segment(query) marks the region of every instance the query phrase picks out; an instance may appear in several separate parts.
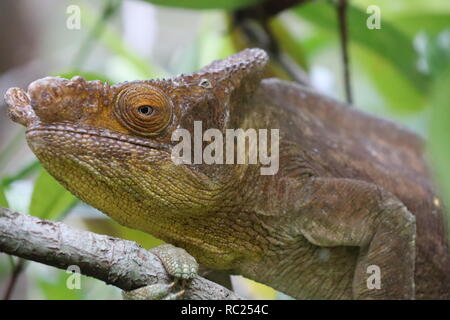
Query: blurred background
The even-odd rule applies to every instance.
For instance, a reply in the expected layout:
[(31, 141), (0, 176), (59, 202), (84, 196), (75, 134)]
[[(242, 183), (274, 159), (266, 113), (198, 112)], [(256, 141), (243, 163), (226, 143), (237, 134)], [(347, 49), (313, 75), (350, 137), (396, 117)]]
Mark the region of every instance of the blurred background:
[[(68, 77), (80, 75), (90, 80), (98, 79), (112, 83), (131, 80), (167, 77), (194, 71), (215, 59), (223, 58), (246, 47), (263, 47), (271, 53), (272, 60), (267, 75), (299, 82), (306, 82), (317, 90), (340, 101), (348, 100), (338, 9), (346, 5), (348, 45), (348, 78), (354, 107), (382, 117), (389, 118), (416, 132), (428, 141), (427, 156), (444, 202), (450, 199), (450, 0), (351, 0), (347, 1), (271, 0), (146, 0), (64, 1), (2, 0), (0, 4), (0, 91), (3, 95), (9, 87), (27, 87), (30, 82), (49, 75)], [(122, 227), (91, 207), (81, 203), (56, 183), (40, 166), (26, 144), (23, 128), (8, 119), (3, 98), (0, 102), (0, 205), (45, 219), (61, 220), (73, 226), (136, 241), (148, 249), (162, 242), (143, 233)], [(118, 289), (91, 278), (83, 277), (81, 290), (68, 290), (66, 283), (68, 274), (64, 271), (0, 254), (0, 298), (18, 299), (116, 299), (121, 297)], [(238, 293), (249, 299), (285, 299), (289, 298), (267, 287), (239, 277), (233, 277), (233, 285)]]

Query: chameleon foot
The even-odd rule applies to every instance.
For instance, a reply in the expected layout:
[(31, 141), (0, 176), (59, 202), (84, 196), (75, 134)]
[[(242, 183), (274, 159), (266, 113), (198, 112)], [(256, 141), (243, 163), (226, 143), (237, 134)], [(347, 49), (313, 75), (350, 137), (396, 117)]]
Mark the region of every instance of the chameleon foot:
[[(162, 262), (168, 274), (174, 277), (175, 281), (169, 284), (155, 284), (142, 287), (134, 290), (122, 292), (123, 298), (127, 300), (175, 300), (184, 295), (184, 288), (188, 285), (188, 281), (196, 276), (198, 271), (198, 262), (182, 248), (178, 248), (170, 244), (163, 244), (151, 250)], [(181, 290), (173, 293), (172, 292), (178, 282), (180, 283)]]

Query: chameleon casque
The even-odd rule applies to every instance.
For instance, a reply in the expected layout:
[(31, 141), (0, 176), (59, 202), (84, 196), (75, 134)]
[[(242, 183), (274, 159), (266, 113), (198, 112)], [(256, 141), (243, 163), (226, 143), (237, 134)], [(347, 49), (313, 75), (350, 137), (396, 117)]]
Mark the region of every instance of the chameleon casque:
[[(5, 95), (11, 119), (27, 127), (26, 137), (29, 145), (43, 165), (59, 182), (78, 197), (124, 225), (144, 231), (185, 250), (204, 266), (251, 278), (299, 299), (409, 299), (450, 298), (450, 265), (444, 209), (437, 197), (424, 160), (422, 139), (388, 121), (370, 116), (315, 92), (310, 88), (277, 79), (261, 79), (268, 57), (262, 49), (247, 49), (226, 59), (215, 61), (195, 73), (162, 80), (133, 81), (112, 85), (75, 76), (70, 80), (54, 77), (43, 78), (30, 84), (27, 91), (12, 87)], [(274, 175), (260, 175), (260, 165), (240, 164), (173, 164), (171, 150), (177, 142), (171, 141), (171, 134), (179, 127), (193, 132), (193, 121), (202, 121), (203, 129), (250, 128), (279, 128), (279, 171)], [(379, 266), (381, 273), (380, 289), (367, 288), (368, 266)]]

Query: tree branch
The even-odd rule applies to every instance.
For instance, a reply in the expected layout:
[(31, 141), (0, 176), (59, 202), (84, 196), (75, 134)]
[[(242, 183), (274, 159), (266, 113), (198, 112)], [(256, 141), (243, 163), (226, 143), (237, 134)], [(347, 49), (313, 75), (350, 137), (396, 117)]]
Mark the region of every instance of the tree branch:
[[(82, 274), (96, 278), (125, 290), (129, 290), (156, 283), (169, 283), (173, 281), (167, 273), (159, 259), (149, 251), (144, 249), (134, 242), (72, 228), (60, 222), (48, 221), (31, 216), (22, 214), (0, 207), (0, 252), (2, 252), (63, 269), (76, 264), (81, 270)], [(183, 298), (199, 300), (208, 299), (241, 299), (236, 294), (221, 286), (202, 277), (198, 276), (189, 285)]]

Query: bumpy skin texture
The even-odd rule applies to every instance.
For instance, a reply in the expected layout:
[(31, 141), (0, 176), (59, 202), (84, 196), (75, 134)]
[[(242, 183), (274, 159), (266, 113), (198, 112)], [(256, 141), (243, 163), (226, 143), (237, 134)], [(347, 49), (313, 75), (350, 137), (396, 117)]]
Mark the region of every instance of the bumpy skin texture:
[[(45, 168), (69, 190), (81, 199), (99, 209), (124, 225), (142, 230), (186, 250), (203, 265), (245, 276), (266, 284), (297, 298), (331, 298), (335, 299), (368, 298), (450, 298), (450, 265), (443, 209), (429, 177), (422, 153), (423, 143), (417, 136), (389, 122), (369, 116), (298, 85), (273, 79), (260, 79), (268, 57), (263, 50), (247, 49), (224, 60), (214, 62), (196, 73), (165, 80), (134, 81), (110, 86), (97, 81), (87, 82), (78, 76), (72, 79), (46, 78), (33, 82), (26, 91), (12, 87), (5, 95), (11, 118), (27, 127), (27, 141)], [(170, 138), (175, 128), (184, 128), (193, 132), (193, 120), (203, 121), (203, 129), (250, 128), (280, 129), (280, 169), (275, 176), (261, 176), (258, 165), (175, 165), (171, 160), (171, 151), (175, 143)], [(369, 289), (367, 267), (376, 264), (381, 270), (381, 289)], [(150, 104), (155, 107), (148, 117), (137, 114), (137, 107)]]
[[(192, 279), (197, 276), (199, 266), (196, 260), (183, 249), (169, 244), (163, 244), (156, 247), (151, 250), (162, 262), (168, 274), (174, 277), (174, 279), (181, 282), (181, 286), (183, 287), (189, 283), (186, 281)], [(121, 292), (125, 300), (172, 300), (177, 299), (183, 296), (185, 290), (178, 290), (178, 292), (172, 292), (175, 286), (176, 282), (175, 280), (172, 284), (162, 284), (158, 283), (142, 287), (134, 290)]]

